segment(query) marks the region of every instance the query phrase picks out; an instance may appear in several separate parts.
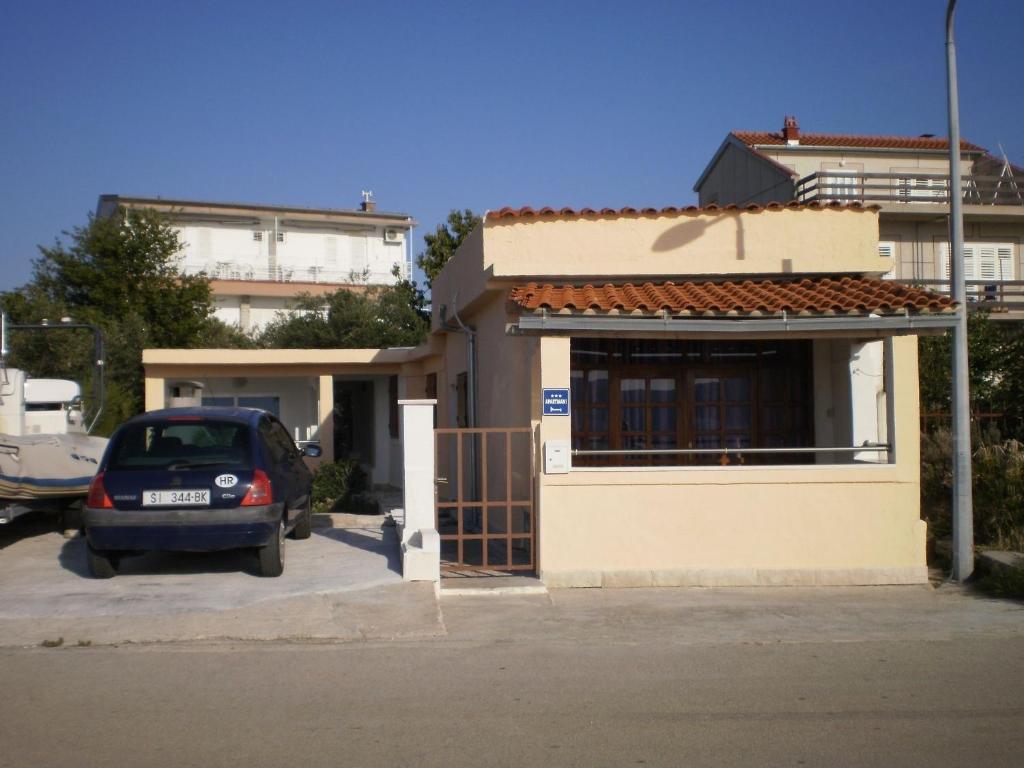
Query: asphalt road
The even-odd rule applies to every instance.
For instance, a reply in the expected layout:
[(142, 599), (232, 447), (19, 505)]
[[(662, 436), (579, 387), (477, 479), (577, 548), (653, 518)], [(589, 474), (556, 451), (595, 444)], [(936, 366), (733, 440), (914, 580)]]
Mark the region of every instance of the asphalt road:
[(674, 642), (662, 631), (648, 633), (635, 625), (590, 639), (578, 632), (519, 631), (515, 640), (496, 631), (493, 623), (477, 633), (468, 608), (453, 607), (447, 638), (326, 644), (159, 645), (0, 650), (0, 766), (447, 766), (1020, 766), (1024, 758), (1024, 633), (989, 634), (977, 627), (942, 640), (890, 632), (890, 639), (834, 640), (787, 642)]

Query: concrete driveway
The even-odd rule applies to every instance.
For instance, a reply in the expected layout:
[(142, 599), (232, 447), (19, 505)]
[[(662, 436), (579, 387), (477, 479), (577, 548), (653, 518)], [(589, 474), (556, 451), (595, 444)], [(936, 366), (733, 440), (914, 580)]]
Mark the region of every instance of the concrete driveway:
[(259, 578), (254, 554), (244, 551), (213, 553), (151, 553), (123, 560), (119, 574), (111, 580), (92, 579), (87, 572), (84, 538), (65, 539), (48, 518), (23, 518), (0, 530), (0, 645), (77, 644), (216, 639), (350, 639), (431, 635), (441, 631), (432, 585), (405, 584), (401, 579), (398, 545), (393, 527), (382, 525), (382, 518), (368, 518), (353, 525), (347, 516), (318, 516), (311, 539), (287, 542), (285, 572), (280, 578)]

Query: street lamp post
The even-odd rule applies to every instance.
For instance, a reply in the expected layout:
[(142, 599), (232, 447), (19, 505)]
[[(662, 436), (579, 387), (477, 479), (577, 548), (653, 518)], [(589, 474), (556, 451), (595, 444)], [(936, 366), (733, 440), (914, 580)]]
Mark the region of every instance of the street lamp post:
[(974, 571), (971, 449), (966, 292), (963, 253), (963, 223), (960, 164), (960, 140), (956, 58), (953, 28), (956, 0), (948, 0), (946, 19), (947, 96), (949, 129), (950, 271), (952, 297), (958, 304), (956, 325), (953, 330), (952, 372), (953, 460), (953, 561), (952, 578), (961, 583)]

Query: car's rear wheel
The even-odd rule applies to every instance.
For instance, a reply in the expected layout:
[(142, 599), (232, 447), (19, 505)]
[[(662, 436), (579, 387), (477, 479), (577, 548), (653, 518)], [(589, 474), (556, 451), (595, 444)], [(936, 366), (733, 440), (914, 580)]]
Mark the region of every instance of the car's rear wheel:
[(295, 539), (307, 539), (311, 537), (312, 521), (311, 501), (307, 501), (306, 507), (300, 514), (293, 529), (292, 534)]
[(110, 552), (101, 550), (96, 550), (91, 545), (87, 545), (87, 562), (90, 573), (95, 578), (110, 578), (116, 575), (117, 571), (118, 559), (116, 555)]
[(285, 552), (285, 531), (283, 520), (278, 519), (274, 533), (267, 544), (257, 550), (260, 573), (262, 577), (276, 577), (281, 575), (283, 571)]

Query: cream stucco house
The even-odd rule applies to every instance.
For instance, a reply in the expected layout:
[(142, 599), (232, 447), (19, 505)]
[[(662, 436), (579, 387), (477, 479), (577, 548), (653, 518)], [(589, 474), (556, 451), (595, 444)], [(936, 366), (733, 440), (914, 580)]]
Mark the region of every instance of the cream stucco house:
[(646, 209), (504, 209), (489, 213), (433, 283), (431, 337), (415, 350), (146, 351), (147, 409), (170, 402), (174, 380), (264, 380), (296, 387), (296, 419), (314, 431), (331, 456), (338, 381), (366, 382), (374, 393), (364, 429), (373, 436), (371, 469), (377, 482), (401, 483), (402, 440), (394, 407), (400, 398), (436, 400), (434, 523), (443, 567), (534, 571), (551, 586), (814, 584), (886, 584), (926, 582), (925, 525), (919, 514), (917, 335), (944, 331), (958, 311), (949, 299), (882, 278), (894, 265), (878, 248), (879, 210), (862, 204), (796, 204)]

